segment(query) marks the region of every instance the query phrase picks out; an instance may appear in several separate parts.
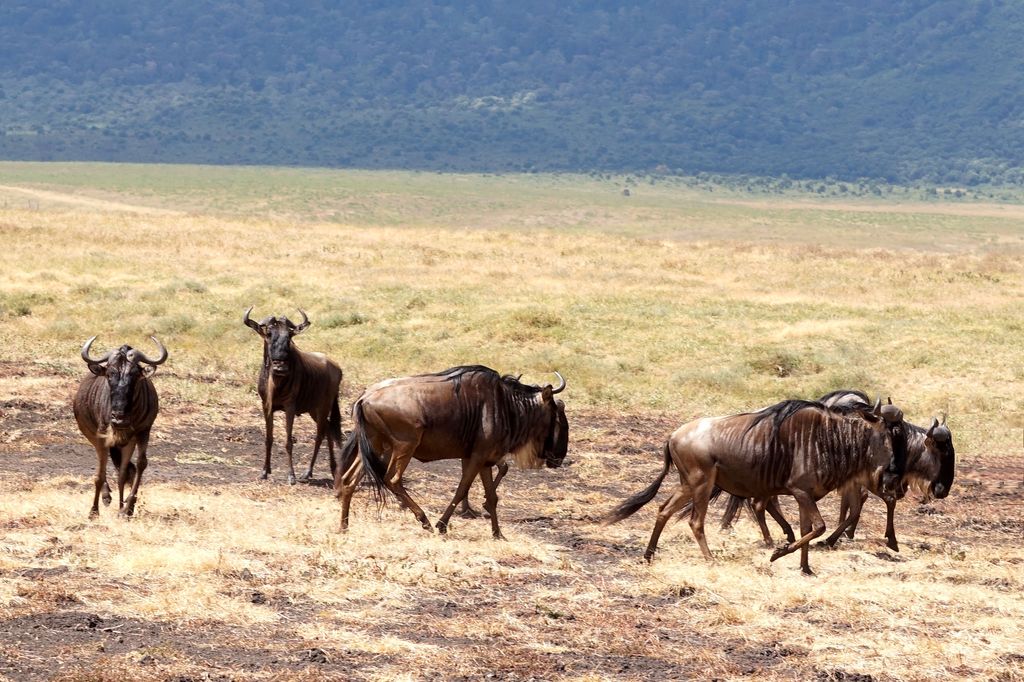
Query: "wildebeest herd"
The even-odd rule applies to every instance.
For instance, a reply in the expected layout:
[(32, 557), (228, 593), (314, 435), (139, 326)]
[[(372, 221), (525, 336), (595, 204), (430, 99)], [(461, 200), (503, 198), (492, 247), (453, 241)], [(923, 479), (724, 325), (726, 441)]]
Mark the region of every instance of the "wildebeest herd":
[[(368, 387), (352, 406), (353, 429), (343, 444), (339, 398), (342, 368), (322, 354), (298, 350), (293, 339), (311, 325), (305, 312), (297, 325), (285, 316), (251, 320), (251, 306), (242, 321), (263, 339), (263, 362), (257, 385), (265, 421), (265, 455), (261, 478), (270, 476), (274, 412), (284, 411), (289, 482), (295, 484), (292, 432), (295, 417), (308, 413), (316, 425), (314, 448), (304, 479), (310, 479), (318, 452), (326, 437), (335, 492), (341, 503), (340, 531), (348, 528), (351, 497), (366, 474), (379, 504), (390, 492), (430, 531), (429, 518), (403, 485), (402, 477), (411, 460), (460, 459), (463, 471), (457, 490), (435, 527), (443, 534), (459, 505), (469, 515), (468, 492), (476, 477), (481, 481), (494, 538), (502, 539), (497, 512), (497, 486), (507, 471), (506, 458), (525, 468), (560, 467), (568, 451), (569, 429), (564, 402), (556, 397), (567, 385), (557, 371), (558, 385), (535, 386), (479, 365), (458, 366), (440, 372), (385, 380)], [(723, 527), (745, 506), (751, 510), (769, 547), (773, 545), (764, 514), (769, 512), (787, 535), (787, 543), (774, 550), (771, 561), (800, 549), (802, 571), (809, 574), (808, 545), (826, 530), (816, 502), (834, 490), (842, 496), (838, 527), (824, 542), (832, 546), (844, 531), (852, 538), (868, 494), (882, 498), (887, 506), (886, 537), (890, 548), (898, 550), (893, 521), (895, 504), (912, 487), (925, 496), (946, 497), (953, 483), (955, 456), (950, 429), (936, 419), (927, 430), (904, 421), (901, 409), (853, 390), (841, 390), (814, 400), (786, 400), (754, 412), (693, 420), (671, 433), (663, 449), (663, 470), (651, 485), (620, 504), (603, 518), (606, 524), (623, 520), (651, 501), (673, 465), (679, 473), (680, 485), (660, 507), (644, 558), (652, 560), (662, 530), (673, 515), (686, 515), (704, 557), (712, 558), (703, 529), (708, 505), (723, 492), (729, 495)], [(150, 377), (168, 357), (167, 349), (153, 336), (160, 353), (155, 360), (126, 344), (96, 359), (90, 355), (95, 336), (84, 343), (80, 354), (91, 372), (81, 382), (73, 402), (75, 421), (98, 453), (91, 515), (97, 515), (100, 496), (109, 505), (111, 495), (106, 476), (107, 457), (116, 466), (120, 515), (132, 516), (147, 458), (150, 431), (158, 412), (158, 397)], [(799, 506), (800, 534), (797, 538), (778, 507), (778, 495), (791, 495)]]

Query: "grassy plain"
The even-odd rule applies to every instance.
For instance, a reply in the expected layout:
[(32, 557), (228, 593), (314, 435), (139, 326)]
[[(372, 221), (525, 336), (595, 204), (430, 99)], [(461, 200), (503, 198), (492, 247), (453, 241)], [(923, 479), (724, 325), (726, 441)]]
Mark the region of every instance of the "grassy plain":
[[(539, 175), (477, 176), (286, 169), (4, 163), (0, 165), (0, 517), (5, 533), (0, 559), (0, 654), (11, 677), (66, 675), (75, 679), (200, 677), (312, 678), (324, 671), (364, 678), (479, 677), (493, 671), (515, 678), (645, 678), (667, 676), (851, 679), (1022, 678), (1024, 669), (1021, 428), (1024, 424), (1020, 335), (1024, 327), (1024, 207), (1012, 204), (829, 201), (699, 190), (674, 181)], [(360, 509), (350, 534), (335, 536), (335, 500), (321, 487), (255, 482), (261, 435), (254, 388), (260, 343), (239, 321), (251, 303), (257, 316), (307, 310), (314, 324), (298, 344), (333, 356), (344, 368), (346, 401), (380, 378), (479, 362), (539, 383), (555, 368), (567, 376), (572, 466), (558, 472), (512, 472), (501, 493), (508, 543), (492, 542), (485, 522), (462, 522), (448, 541), (425, 535), (406, 512)], [(638, 561), (653, 519), (650, 510), (608, 530), (594, 523), (604, 510), (654, 477), (663, 438), (678, 424), (697, 416), (754, 409), (786, 397), (812, 397), (844, 386), (892, 396), (916, 424), (948, 412), (962, 473), (949, 500), (900, 510), (905, 549), (897, 556), (880, 546), (877, 510), (853, 545), (811, 557), (820, 577), (805, 580), (790, 560), (771, 564), (748, 524), (710, 538), (719, 560), (704, 565), (684, 523), (667, 533), (652, 568)], [(135, 521), (85, 521), (93, 456), (68, 417), (68, 398), (82, 370), (77, 348), (94, 333), (100, 346), (145, 345), (153, 332), (168, 346), (172, 359), (155, 377), (163, 406)], [(455, 487), (454, 467), (410, 467), (427, 512), (435, 517)], [(114, 629), (85, 625), (83, 637), (28, 646), (16, 633), (35, 625), (52, 632), (82, 625), (53, 619), (61, 612), (98, 617)], [(308, 456), (310, 430), (304, 423), (295, 452)]]

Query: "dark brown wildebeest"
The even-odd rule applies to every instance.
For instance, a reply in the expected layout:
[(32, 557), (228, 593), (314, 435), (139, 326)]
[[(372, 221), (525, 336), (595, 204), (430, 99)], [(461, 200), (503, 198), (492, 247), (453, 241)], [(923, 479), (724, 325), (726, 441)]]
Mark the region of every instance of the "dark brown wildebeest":
[(673, 462), (680, 473), (680, 488), (662, 504), (644, 558), (652, 560), (661, 533), (668, 520), (689, 500), (693, 502), (689, 523), (706, 559), (711, 559), (703, 528), (709, 498), (717, 488), (742, 497), (765, 498), (780, 494), (792, 494), (800, 507), (801, 538), (775, 550), (772, 561), (800, 549), (802, 572), (811, 575), (806, 546), (826, 529), (815, 501), (851, 481), (874, 481), (883, 490), (897, 492), (905, 463), (906, 438), (901, 413), (895, 406), (878, 404), (871, 410), (830, 408), (816, 402), (789, 399), (758, 412), (695, 420), (674, 431), (665, 446), (663, 471), (650, 486), (622, 503), (606, 517), (605, 523), (614, 523), (631, 515), (653, 499)]
[[(945, 416), (941, 424), (935, 418), (929, 430), (906, 422), (907, 438), (907, 457), (902, 485), (903, 492), (912, 485), (926, 497), (946, 498), (953, 483), (955, 464), (955, 455), (950, 430), (945, 426)], [(898, 496), (884, 494), (869, 484), (850, 483), (841, 490), (841, 502), (838, 528), (822, 543), (832, 548), (844, 531), (852, 539), (858, 522), (861, 508), (869, 492), (884, 500), (887, 508), (886, 538), (889, 549), (900, 551), (894, 528), (894, 512)], [(865, 393), (853, 390), (839, 390), (821, 397), (819, 401), (829, 406), (866, 407), (868, 399)], [(754, 516), (769, 546), (771, 542), (764, 516), (764, 509), (778, 509), (776, 497), (766, 500), (755, 500), (753, 506)], [(722, 521), (724, 527), (729, 525), (740, 505), (746, 501), (732, 495)], [(785, 533), (793, 532), (780, 512), (772, 515)]]
[(336, 443), (340, 448), (342, 438), (340, 409), (338, 401), (342, 372), (339, 366), (322, 354), (300, 351), (293, 342), (293, 338), (311, 326), (308, 317), (301, 309), (302, 322), (297, 326), (286, 317), (267, 317), (257, 323), (250, 318), (253, 305), (244, 314), (243, 322), (263, 338), (263, 362), (258, 381), (258, 389), (265, 419), (265, 461), (260, 479), (267, 479), (271, 471), (271, 455), (273, 444), (273, 413), (284, 410), (286, 435), (285, 447), (288, 461), (290, 485), (296, 483), (293, 459), (293, 426), (295, 416), (308, 413), (317, 426), (313, 452), (309, 466), (303, 477), (307, 481), (312, 477), (314, 465), (323, 440), (327, 436), (330, 467), (333, 477), (336, 467), (334, 448)]
[[(119, 507), (121, 515), (130, 516), (134, 513), (140, 482), (147, 463), (147, 450), (151, 427), (159, 411), (157, 392), (150, 379), (157, 367), (168, 359), (167, 350), (155, 337), (151, 337), (161, 352), (157, 359), (150, 359), (141, 351), (125, 345), (96, 359), (90, 357), (90, 348), (97, 337), (93, 336), (82, 347), (81, 356), (92, 373), (82, 379), (73, 401), (73, 411), (80, 430), (95, 448), (97, 455), (97, 467), (94, 480), (95, 492), (90, 515), (97, 516), (101, 489), (105, 488), (104, 501), (109, 504), (110, 494), (106, 479), (106, 466), (108, 455), (118, 470)], [(124, 499), (124, 487), (130, 478), (132, 485), (128, 498)], [(137, 465), (132, 464), (131, 459), (136, 446), (139, 452)]]
[(412, 511), (425, 529), (431, 529), (427, 516), (402, 485), (402, 475), (413, 457), (423, 462), (457, 458), (462, 460), (462, 477), (454, 497), (437, 524), (438, 531), (445, 534), (450, 517), (466, 495), (473, 480), (479, 475), (485, 490), (485, 508), (490, 515), (494, 538), (502, 538), (496, 513), (497, 497), (492, 470), (509, 454), (521, 467), (560, 467), (568, 448), (568, 425), (563, 402), (553, 396), (565, 389), (565, 380), (556, 373), (560, 381), (558, 387), (528, 385), (483, 366), (459, 366), (438, 373), (387, 380), (369, 387), (353, 406), (354, 428), (345, 446), (336, 478), (336, 490), (342, 504), (340, 530), (347, 529), (351, 497), (365, 470), (369, 472), (376, 496), (381, 502), (387, 489)]
[[(914, 488), (926, 498), (944, 499), (949, 493), (953, 482), (955, 470), (955, 452), (950, 431), (943, 421), (933, 418), (933, 424), (927, 429), (907, 422), (907, 462), (902, 489)], [(869, 492), (884, 500), (887, 510), (887, 519), (885, 535), (888, 547), (895, 551), (900, 551), (894, 527), (894, 513), (898, 497), (880, 494), (869, 485), (855, 487), (851, 485), (844, 489), (838, 527), (824, 542), (825, 546), (833, 547), (843, 531), (852, 539), (859, 520), (862, 506)]]

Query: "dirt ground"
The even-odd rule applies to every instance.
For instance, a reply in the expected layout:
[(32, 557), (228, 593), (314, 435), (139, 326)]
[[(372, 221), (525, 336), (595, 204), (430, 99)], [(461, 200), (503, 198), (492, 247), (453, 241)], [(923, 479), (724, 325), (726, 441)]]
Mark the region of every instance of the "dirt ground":
[[(325, 618), (323, 604), (267, 589), (253, 574), (238, 573), (226, 598), (246, 600), (278, 612), (274, 622), (244, 626), (203, 620), (146, 621), (92, 608), (73, 591), (95, 568), (50, 560), (76, 551), (60, 531), (50, 539), (51, 547), (27, 561), (8, 562), (0, 581), (16, 581), (25, 600), (3, 609), (0, 618), (0, 676), (13, 680), (56, 679), (288, 679), (404, 677), (414, 679), (648, 679), (766, 677), (774, 679), (865, 680), (878, 678), (827, 664), (808, 647), (736, 635), (737, 629), (693, 628), (687, 612), (708, 608), (695, 594), (701, 587), (670, 585), (661, 593), (623, 591), (612, 612), (562, 609), (519, 598), (515, 581), (504, 578), (456, 581), (444, 589), (426, 588), (375, 629), (405, 642), (459, 651), (458, 663), (419, 656), (410, 670), (401, 651), (368, 651), (365, 647), (311, 646), (308, 638), (295, 635), (299, 626), (318, 626)], [(603, 536), (593, 525), (615, 502), (647, 485), (659, 470), (662, 442), (678, 423), (673, 416), (571, 412), (572, 441), (566, 466), (558, 471), (511, 472), (502, 486), (499, 510), (505, 528), (558, 547), (570, 559), (579, 575), (551, 574), (544, 587), (554, 593), (581, 591), (590, 583), (630, 579), (631, 571), (645, 570), (639, 562), (654, 517), (649, 509), (626, 522), (629, 533)], [(263, 440), (258, 409), (229, 411), (215, 424), (205, 423), (203, 411), (184, 404), (164, 408), (154, 434), (138, 513), (145, 516), (147, 489), (163, 484), (207, 495), (242, 495), (293, 508), (296, 514), (331, 495), (325, 452), (312, 483), (287, 486), (282, 453), (276, 452), (271, 480), (257, 482)], [(983, 457), (959, 454), (957, 477), (949, 499), (924, 504), (907, 499), (898, 508), (897, 527), (904, 552), (892, 553), (881, 544), (885, 506), (869, 501), (854, 547), (866, 550), (869, 561), (899, 569), (907, 557), (937, 552), (935, 538), (968, 540), (974, 553), (1017, 544), (1024, 538), (1024, 471), (1019, 454), (987, 452)], [(0, 397), (0, 480), (5, 495), (18, 495), (19, 487), (48, 482), (65, 488), (66, 502), (86, 525), (95, 456), (79, 434), (65, 399), (34, 399), (19, 391)], [(408, 476), (412, 492), (436, 511), (449, 499), (457, 481), (455, 462), (411, 465)], [(457, 617), (490, 624), (512, 618), (534, 630), (507, 640), (470, 632), (455, 639), (438, 624)], [(699, 552), (684, 522), (663, 536), (661, 561), (701, 562)], [(307, 464), (312, 428), (303, 420), (297, 434), (298, 474)], [(1023, 648), (1003, 653), (1007, 679), (1021, 679)], [(43, 522), (29, 517), (0, 519), (3, 534)], [(467, 525), (488, 523), (484, 520), (455, 521), (448, 543), (461, 543)], [(356, 508), (353, 524), (379, 524), (366, 505)], [(989, 675), (989, 668), (961, 668), (947, 668), (950, 676)], [(1012, 592), (1020, 586), (993, 573), (991, 589)], [(750, 573), (768, 566), (768, 550), (758, 551)], [(830, 497), (820, 505), (827, 520), (835, 519), (836, 502)], [(720, 546), (726, 533), (709, 523), (712, 548)], [(522, 645), (529, 636), (553, 644), (550, 651)], [(1020, 553), (1002, 560), (1020, 577)], [(796, 573), (796, 560), (782, 560), (774, 570)], [(823, 623), (837, 634), (858, 624)], [(396, 516), (414, 538), (415, 520)], [(714, 663), (685, 651), (713, 652)], [(783, 506), (789, 519), (797, 519), (794, 505)], [(813, 566), (825, 550), (817, 547), (810, 558)], [(886, 679), (904, 679), (898, 665)], [(529, 557), (499, 560), (529, 565)], [(480, 489), (473, 488), (474, 504), (480, 504)], [(648, 644), (613, 646), (625, 641)], [(206, 460), (187, 453), (208, 453)]]

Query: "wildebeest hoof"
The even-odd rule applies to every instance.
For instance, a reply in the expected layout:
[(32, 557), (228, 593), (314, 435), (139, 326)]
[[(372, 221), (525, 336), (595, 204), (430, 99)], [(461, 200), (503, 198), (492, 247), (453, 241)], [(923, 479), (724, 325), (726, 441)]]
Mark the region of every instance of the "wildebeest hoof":
[(305, 481), (309, 481), (313, 478), (313, 474), (312, 470), (309, 470), (303, 474), (301, 478), (301, 480)]
[(895, 552), (899, 552), (899, 546), (897, 540), (894, 538), (889, 538), (887, 543), (887, 547)]
[(294, 474), (290, 474), (288, 478), (288, 483), (291, 485), (295, 485), (297, 481), (297, 480)]
[(770, 558), (770, 562), (773, 562), (789, 553), (789, 549), (788, 545), (775, 549)]
[(803, 575), (811, 577), (815, 577), (815, 575), (813, 571), (808, 567), (803, 567), (802, 566), (801, 571)]
[(264, 470), (259, 477), (259, 480), (267, 480), (269, 476), (270, 472), (268, 470)]
[(646, 551), (644, 555), (644, 561), (649, 564), (652, 562), (654, 556), (654, 552), (652, 551)]
[[(437, 531), (438, 529), (439, 534), (444, 535), (447, 533), (447, 525), (440, 522), (436, 524)], [(429, 524), (424, 527), (429, 530), (430, 530)]]
[(493, 535), (493, 539), (496, 540), (504, 541), (507, 539), (499, 532), (494, 534)]

